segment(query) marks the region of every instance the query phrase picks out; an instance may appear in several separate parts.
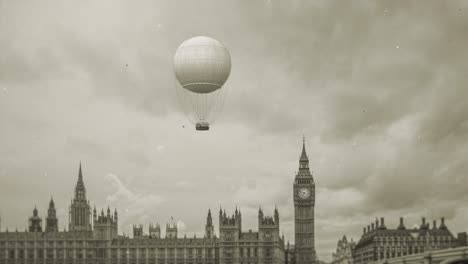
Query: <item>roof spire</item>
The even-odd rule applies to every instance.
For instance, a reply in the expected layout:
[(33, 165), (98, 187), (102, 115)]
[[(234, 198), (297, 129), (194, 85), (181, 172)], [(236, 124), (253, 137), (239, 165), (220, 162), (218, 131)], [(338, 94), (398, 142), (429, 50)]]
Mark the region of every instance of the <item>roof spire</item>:
[(82, 175), (82, 170), (81, 161), (80, 159), (79, 168), (79, 176), (78, 174), (79, 178), (78, 181), (81, 182), (83, 182)]
[(52, 195), (51, 198), (49, 205), (49, 208), (54, 208), (54, 203)]
[(301, 155), (300, 160), (301, 161), (308, 161), (308, 158), (306, 153), (305, 144), (305, 138), (303, 135), (303, 146)]
[(86, 191), (83, 180), (83, 177), (81, 161), (80, 160), (79, 166), (78, 179), (77, 183), (75, 187), (75, 199), (84, 200), (86, 200)]

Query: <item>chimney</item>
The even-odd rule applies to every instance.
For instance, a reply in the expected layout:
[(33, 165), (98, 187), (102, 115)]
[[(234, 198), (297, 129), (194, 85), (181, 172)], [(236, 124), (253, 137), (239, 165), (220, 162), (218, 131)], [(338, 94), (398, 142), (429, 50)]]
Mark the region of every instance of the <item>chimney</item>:
[(446, 229), (445, 223), (444, 219), (445, 220), (443, 216), (441, 219), (441, 224), (439, 225), (439, 229)]
[(379, 225), (378, 219), (376, 217), (375, 224), (376, 229), (378, 229)]
[(371, 226), (372, 230), (374, 230), (374, 223), (372, 223)]
[(436, 224), (436, 220), (433, 220), (433, 229), (436, 229), (437, 228)]
[(405, 228), (403, 221), (403, 217), (400, 217), (400, 223), (398, 227), (399, 230), (404, 230)]
[(422, 226), (425, 226), (425, 217), (422, 217)]
[(370, 231), (370, 226), (368, 224), (367, 229), (368, 234)]
[(380, 220), (380, 226), (383, 228), (385, 228), (384, 219), (384, 217), (381, 217)]

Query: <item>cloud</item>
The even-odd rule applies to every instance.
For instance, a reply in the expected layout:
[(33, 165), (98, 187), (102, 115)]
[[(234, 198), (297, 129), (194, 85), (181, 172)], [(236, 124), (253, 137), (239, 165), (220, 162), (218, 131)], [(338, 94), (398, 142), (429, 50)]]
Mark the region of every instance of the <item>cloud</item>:
[(165, 198), (151, 193), (137, 192), (131, 190), (121, 181), (117, 175), (111, 173), (106, 175), (107, 181), (112, 185), (114, 192), (106, 197), (106, 201), (111, 204), (118, 204), (119, 222), (120, 227), (143, 222), (148, 223), (153, 215), (156, 208), (166, 201)]
[(157, 148), (158, 151), (162, 152), (165, 148), (166, 147), (162, 145), (158, 145)]
[[(25, 222), (36, 200), (41, 213), (45, 212), (49, 196), (55, 196), (61, 224), (67, 223), (67, 210), (76, 180), (79, 159), (85, 164), (85, 182), (89, 199), (98, 205), (105, 202), (119, 210), (122, 231), (128, 233), (132, 224), (146, 224), (158, 220), (162, 222), (174, 215), (184, 223), (187, 232), (202, 231), (207, 208), (242, 206), (245, 227), (255, 229), (258, 205), (270, 213), (277, 204), (286, 238), (293, 242), (293, 219), (292, 182), (300, 148), (302, 134), (306, 135), (308, 152), (317, 187), (316, 224), (318, 257), (327, 260), (343, 233), (358, 239), (364, 226), (378, 216), (385, 216), (391, 226), (396, 226), (400, 214), (408, 218), (408, 226), (419, 222), (422, 215), (433, 218), (445, 216), (452, 232), (466, 229), (468, 194), (467, 162), (468, 116), (467, 92), (468, 4), (463, 1), (440, 2), (364, 1), (346, 3), (335, 1), (198, 1), (158, 1), (133, 3), (117, 1), (84, 1), (72, 4), (47, 1), (5, 1), (0, 9), (0, 72), (0, 181), (2, 220), (7, 227)], [(180, 42), (195, 35), (207, 35), (221, 40), (231, 52), (233, 67), (228, 83), (229, 93), (220, 119), (206, 134), (196, 133), (183, 116), (173, 89), (172, 57)]]
[(177, 224), (177, 229), (179, 233), (182, 233), (186, 231), (186, 225), (183, 221), (179, 220), (178, 219), (176, 226)]

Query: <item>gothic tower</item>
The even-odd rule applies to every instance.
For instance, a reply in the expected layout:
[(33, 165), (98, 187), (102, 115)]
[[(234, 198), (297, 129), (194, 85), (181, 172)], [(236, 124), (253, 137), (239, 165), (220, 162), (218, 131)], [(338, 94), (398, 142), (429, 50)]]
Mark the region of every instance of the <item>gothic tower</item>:
[(258, 214), (258, 219), (259, 239), (262, 241), (275, 241), (280, 239), (279, 228), (279, 214), (277, 208), (275, 208), (273, 217), (268, 216), (264, 216), (263, 210), (260, 207)]
[(80, 161), (78, 179), (75, 189), (75, 196), (71, 204), (69, 212), (69, 231), (91, 231), (91, 222), (90, 224), (91, 211), (89, 201), (86, 200), (86, 190), (84, 185), (82, 173), (81, 163)]
[(155, 226), (151, 223), (149, 226), (149, 235), (151, 238), (155, 238), (160, 239), (161, 237), (161, 232), (160, 225), (157, 223)]
[(133, 238), (143, 237), (144, 236), (143, 231), (143, 225), (140, 224), (139, 226), (133, 225)]
[(101, 211), (101, 215), (98, 215), (95, 207), (94, 206), (93, 215), (93, 237), (97, 239), (110, 240), (118, 236), (118, 220), (116, 208), (114, 211), (114, 213), (112, 216), (109, 206), (107, 210), (107, 215), (104, 214), (104, 210)]
[(177, 239), (177, 225), (172, 216), (170, 222), (166, 224), (166, 235), (165, 233), (166, 238), (175, 239)]
[(223, 211), (220, 207), (219, 216), (219, 235), (221, 240), (226, 241), (238, 241), (240, 237), (242, 230), (242, 218), (240, 210), (236, 209), (233, 215), (231, 216), (227, 215), (225, 210)]
[(206, 223), (205, 228), (205, 237), (210, 239), (214, 237), (214, 227), (212, 221), (211, 211), (209, 210), (208, 209), (208, 214)]
[(299, 162), (299, 169), (295, 177), (293, 187), (295, 227), (295, 259), (297, 264), (310, 264), (315, 263), (315, 259), (314, 226), (315, 187), (314, 180), (309, 168), (309, 162), (305, 148), (305, 141), (303, 138), (303, 147)]
[(38, 211), (36, 207), (35, 207), (33, 211), (33, 216), (29, 218), (29, 232), (42, 232), (42, 220), (38, 215)]
[(49, 202), (48, 214), (46, 218), (46, 223), (45, 232), (58, 232), (58, 220), (56, 216), (56, 210), (55, 208), (53, 199), (51, 197), (50, 204)]

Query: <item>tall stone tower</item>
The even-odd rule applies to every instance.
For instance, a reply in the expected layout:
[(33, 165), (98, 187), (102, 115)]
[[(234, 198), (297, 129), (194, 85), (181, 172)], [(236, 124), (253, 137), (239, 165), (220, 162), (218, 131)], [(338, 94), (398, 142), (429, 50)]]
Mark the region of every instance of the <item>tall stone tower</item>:
[(258, 214), (259, 240), (264, 241), (276, 241), (280, 239), (279, 228), (279, 214), (277, 208), (275, 208), (273, 217), (265, 216), (264, 215), (263, 211), (260, 207)]
[(84, 185), (82, 173), (81, 163), (80, 161), (78, 179), (75, 189), (75, 196), (71, 203), (69, 214), (69, 231), (91, 231), (91, 224), (90, 220), (91, 214), (91, 208), (89, 203), (86, 199), (86, 190)]
[(98, 215), (95, 207), (94, 206), (93, 215), (93, 237), (96, 239), (111, 240), (118, 236), (118, 218), (116, 209), (114, 210), (114, 214), (112, 215), (109, 206), (107, 210), (107, 215), (104, 214), (103, 208), (100, 215)]
[(155, 225), (152, 224), (152, 222), (149, 226), (149, 235), (151, 238), (155, 238), (160, 239), (161, 237), (161, 232), (160, 225), (158, 223)]
[(45, 232), (58, 232), (58, 220), (56, 216), (56, 211), (53, 199), (51, 198), (49, 205), (48, 212), (48, 214), (46, 218), (46, 223)]
[(220, 207), (219, 216), (219, 239), (217, 243), (219, 251), (219, 264), (229, 264), (240, 263), (239, 258), (239, 254), (238, 249), (233, 245), (239, 245), (239, 240), (241, 239), (242, 227), (242, 218), (240, 210), (237, 210), (237, 208), (232, 216), (227, 215), (225, 210), (223, 211)]
[(177, 225), (172, 216), (170, 222), (166, 224), (166, 235), (165, 233), (166, 238), (173, 239), (177, 239)]
[(210, 239), (214, 237), (214, 227), (212, 221), (212, 217), (210, 209), (208, 211), (207, 219), (205, 227), (205, 237)]
[(314, 217), (315, 195), (315, 185), (314, 180), (309, 168), (309, 161), (306, 152), (305, 145), (305, 141), (303, 138), (303, 147), (299, 162), (299, 169), (295, 177), (293, 187), (295, 227), (295, 256), (296, 264), (310, 264), (315, 263), (316, 256), (315, 252), (314, 231)]
[(236, 209), (233, 215), (231, 216), (226, 215), (226, 210), (222, 211), (220, 207), (219, 216), (219, 235), (221, 240), (224, 241), (238, 241), (242, 231), (242, 218), (240, 210)]
[(143, 237), (144, 236), (143, 231), (143, 225), (140, 224), (139, 226), (133, 225), (133, 238)]
[(29, 232), (42, 232), (42, 220), (38, 215), (38, 211), (36, 207), (35, 207), (33, 211), (33, 216), (29, 218)]

